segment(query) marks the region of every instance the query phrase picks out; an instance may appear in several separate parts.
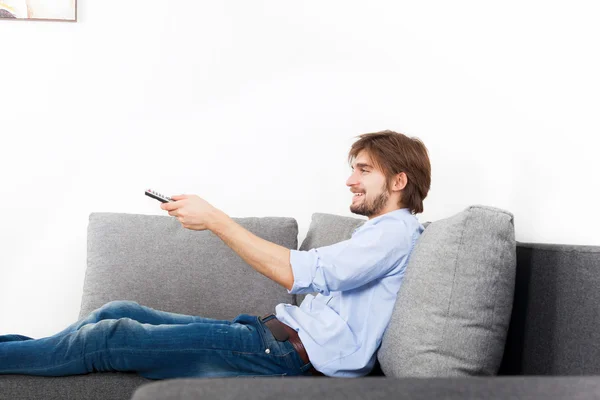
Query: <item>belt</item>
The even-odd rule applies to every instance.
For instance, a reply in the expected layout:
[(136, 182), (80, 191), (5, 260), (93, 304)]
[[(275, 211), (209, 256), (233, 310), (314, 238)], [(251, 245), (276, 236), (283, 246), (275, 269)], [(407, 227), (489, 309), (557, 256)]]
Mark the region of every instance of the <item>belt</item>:
[[(289, 341), (299, 355), (302, 361), (306, 364), (310, 363), (310, 361), (307, 352), (298, 335), (297, 331), (277, 319), (274, 314), (269, 314), (260, 318), (264, 324), (271, 332), (276, 340), (281, 341)], [(311, 367), (308, 371), (315, 376), (326, 376), (314, 368), (311, 363)], [(275, 317), (265, 321), (264, 320), (271, 316)]]

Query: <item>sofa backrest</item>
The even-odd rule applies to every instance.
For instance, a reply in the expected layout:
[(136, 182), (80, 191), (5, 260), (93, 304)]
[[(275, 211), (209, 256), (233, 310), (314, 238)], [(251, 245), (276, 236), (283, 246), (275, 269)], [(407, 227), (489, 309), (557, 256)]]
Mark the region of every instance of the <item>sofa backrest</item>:
[[(80, 318), (111, 300), (131, 300), (161, 310), (228, 320), (243, 312), (257, 315), (272, 311), (278, 303), (294, 303), (294, 299), (280, 286), (257, 273), (212, 233), (186, 230), (175, 218), (164, 216), (112, 213), (92, 213), (89, 218), (88, 233), (88, 262), (80, 313)], [(516, 242), (517, 269), (512, 314), (499, 375), (600, 375), (600, 246), (523, 243)], [(364, 219), (315, 213), (307, 236), (300, 249), (305, 250), (334, 243), (349, 238), (353, 230), (364, 223)], [(298, 225), (294, 218), (267, 217), (263, 218), (232, 218), (258, 236), (291, 249), (297, 248)], [(298, 304), (304, 296), (298, 296)]]
[(526, 243), (517, 242), (517, 264), (515, 292), (511, 320), (503, 359), (499, 375), (600, 375), (600, 246)]
[[(194, 231), (184, 228), (176, 218), (165, 216), (116, 213), (91, 213), (89, 217), (87, 244), (87, 263), (80, 314), (80, 319), (108, 302), (115, 300), (132, 300), (149, 307), (165, 311), (211, 318), (231, 320), (239, 314), (262, 315), (273, 312), (278, 303), (292, 303), (292, 298), (283, 287), (255, 271), (217, 236), (209, 231)], [(283, 217), (231, 218), (257, 236), (290, 249), (297, 249), (298, 225), (294, 218)]]

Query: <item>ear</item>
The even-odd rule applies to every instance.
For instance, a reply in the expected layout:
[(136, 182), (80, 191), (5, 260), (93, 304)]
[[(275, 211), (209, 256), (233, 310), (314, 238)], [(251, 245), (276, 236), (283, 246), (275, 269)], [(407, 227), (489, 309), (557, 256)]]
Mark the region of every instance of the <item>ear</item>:
[(406, 186), (408, 182), (408, 180), (407, 176), (405, 172), (400, 172), (402, 173), (397, 174), (395, 179), (393, 188), (396, 190), (403, 190)]

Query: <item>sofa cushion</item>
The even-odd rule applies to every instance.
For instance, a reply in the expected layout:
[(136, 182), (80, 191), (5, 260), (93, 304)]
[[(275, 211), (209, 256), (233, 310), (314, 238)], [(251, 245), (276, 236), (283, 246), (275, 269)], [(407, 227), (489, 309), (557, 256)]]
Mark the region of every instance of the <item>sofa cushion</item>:
[(356, 229), (364, 224), (368, 220), (325, 213), (312, 213), (311, 222), (306, 237), (303, 241), (299, 250), (309, 250), (313, 248), (328, 246), (351, 238), (352, 234)]
[[(87, 264), (80, 315), (80, 319), (108, 302), (115, 300), (133, 300), (143, 305), (164, 311), (229, 320), (242, 313), (260, 316), (273, 311), (278, 303), (292, 303), (292, 298), (285, 288), (257, 272), (211, 231), (195, 231), (184, 228), (176, 218), (167, 216), (114, 213), (91, 213), (89, 217), (87, 251)], [(290, 249), (297, 249), (298, 226), (295, 219), (286, 217), (231, 218), (259, 237)]]
[(52, 400), (84, 399), (89, 400), (129, 400), (137, 389), (142, 385), (154, 382), (154, 380), (147, 379), (131, 372), (95, 372), (87, 374), (70, 376), (51, 377), (47, 376), (34, 376), (13, 374), (9, 375), (0, 375), (0, 399), (13, 400), (35, 399)]
[(513, 300), (516, 263), (516, 246), (512, 213), (497, 208), (475, 205), (449, 218), (432, 222), (422, 234), (415, 246), (408, 265), (403, 283), (399, 291), (395, 308), (377, 356), (385, 376), (442, 377), (478, 375), (495, 375), (498, 371), (503, 353)]
[(520, 377), (434, 378), (429, 379), (411, 378), (396, 379), (392, 378), (369, 377), (358, 379), (325, 379), (318, 377), (276, 378), (220, 378), (204, 379), (182, 378), (148, 383), (138, 388), (130, 400), (177, 400), (200, 399), (230, 399), (263, 400), (283, 399), (288, 400), (320, 399), (329, 400), (398, 399), (426, 400), (433, 399), (456, 400), (490, 400), (521, 399), (533, 400), (560, 399), (568, 400), (597, 399), (600, 392), (600, 377), (594, 376), (585, 377)]

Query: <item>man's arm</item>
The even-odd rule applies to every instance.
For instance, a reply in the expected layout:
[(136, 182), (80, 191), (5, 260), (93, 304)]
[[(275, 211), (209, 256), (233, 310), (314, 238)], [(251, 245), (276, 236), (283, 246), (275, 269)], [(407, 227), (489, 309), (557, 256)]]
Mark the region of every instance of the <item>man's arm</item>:
[(290, 261), (290, 250), (284, 247), (258, 237), (247, 230), (235, 222), (226, 213), (219, 211), (216, 217), (207, 228), (219, 237), (247, 263), (252, 266), (255, 270), (285, 287), (286, 289), (291, 290), (294, 282), (294, 277)]

